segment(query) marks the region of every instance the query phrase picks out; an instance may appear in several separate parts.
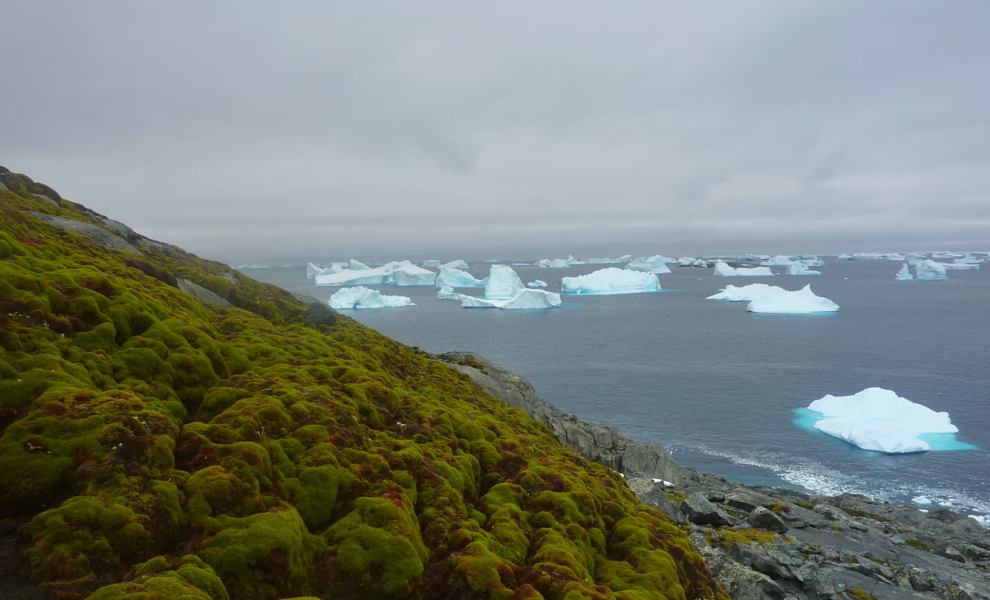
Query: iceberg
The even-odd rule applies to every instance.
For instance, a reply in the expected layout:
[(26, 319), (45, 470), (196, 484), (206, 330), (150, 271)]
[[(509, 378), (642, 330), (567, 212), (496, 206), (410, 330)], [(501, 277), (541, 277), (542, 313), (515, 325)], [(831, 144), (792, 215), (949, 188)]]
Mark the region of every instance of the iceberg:
[(971, 254), (972, 253), (968, 253), (961, 258), (956, 258), (953, 263), (962, 264), (977, 264), (984, 263), (986, 259), (978, 259)]
[(916, 269), (916, 280), (933, 281), (947, 280), (946, 271), (944, 264), (929, 259), (919, 262), (915, 265)]
[(455, 260), (438, 266), (442, 269), (444, 268), (451, 269), (465, 269), (469, 268), (468, 263), (462, 260)]
[(532, 288), (545, 288), (549, 285), (545, 282), (537, 279), (532, 282), (526, 283), (527, 287)]
[(492, 265), (491, 267), (487, 285), (485, 287), (485, 298), (491, 300), (507, 300), (512, 299), (517, 296), (520, 292), (526, 289), (517, 273), (511, 267), (504, 265)]
[(809, 285), (798, 291), (789, 291), (785, 290), (773, 291), (753, 299), (747, 307), (747, 311), (757, 313), (788, 314), (804, 314), (828, 312), (836, 312), (840, 309), (837, 304), (826, 298), (820, 297), (814, 294)]
[(803, 261), (796, 261), (787, 266), (786, 275), (821, 275), (820, 271), (811, 270)]
[(537, 262), (537, 266), (540, 268), (566, 268), (570, 266), (567, 259), (544, 259)]
[(566, 261), (568, 265), (585, 265), (587, 261), (576, 259), (573, 255), (569, 255)]
[(761, 283), (757, 283), (739, 287), (728, 285), (719, 293), (708, 297), (707, 299), (716, 300), (725, 300), (734, 302), (745, 301), (750, 301), (767, 294), (786, 291), (779, 287)]
[(851, 261), (856, 260), (852, 255), (846, 254), (841, 254), (836, 257), (840, 260), (842, 260)]
[(559, 294), (533, 289), (523, 289), (511, 298), (500, 300), (485, 298), (480, 298), (462, 295), (461, 306), (467, 308), (494, 308), (512, 310), (554, 308), (560, 306), (561, 299)]
[(311, 262), (306, 265), (306, 275), (307, 279), (315, 279), (316, 276), (322, 274), (335, 272), (328, 269), (325, 269)]
[(745, 268), (733, 268), (723, 261), (720, 260), (715, 264), (714, 275), (719, 276), (773, 276), (772, 271), (768, 267)]
[(434, 285), (437, 275), (435, 272), (410, 264), (406, 264), (398, 267), (393, 271), (392, 275), (395, 285), (400, 286), (430, 286)]
[(394, 261), (373, 269), (348, 269), (335, 273), (316, 274), (315, 281), (316, 286), (388, 285), (433, 285), (436, 274), (430, 271), (412, 265), (409, 260), (398, 262)]
[(438, 290), (437, 297), (440, 300), (461, 300), (468, 297), (467, 295), (455, 292), (451, 287), (447, 286), (443, 286)]
[(907, 281), (914, 280), (914, 277), (911, 273), (909, 269), (908, 263), (904, 263), (902, 267), (896, 275), (895, 279), (899, 281)]
[(352, 258), (349, 263), (349, 268), (352, 270), (370, 270), (370, 267), (367, 265)]
[(459, 269), (443, 267), (437, 277), (435, 285), (439, 287), (447, 286), (452, 288), (463, 287), (484, 287), (488, 284), (488, 279), (480, 280), (476, 279), (468, 272)]
[(586, 265), (587, 264), (617, 264), (629, 261), (632, 258), (631, 255), (625, 255), (615, 259), (606, 257), (590, 258), (584, 261)]
[(960, 256), (957, 254), (946, 252), (936, 252), (931, 255), (931, 259), (954, 259)]
[(979, 263), (961, 263), (957, 261), (953, 263), (940, 263), (944, 269), (949, 270), (977, 270), (981, 267)]
[(790, 257), (782, 255), (777, 255), (761, 263), (762, 266), (789, 266), (792, 262)]
[(593, 295), (605, 295), (650, 292), (655, 292), (661, 289), (658, 278), (655, 274), (609, 267), (588, 274), (575, 277), (562, 277), (562, 289), (564, 293)]
[(657, 258), (661, 259), (665, 257), (656, 256), (648, 258), (637, 258), (625, 265), (624, 269), (656, 274), (669, 274), (671, 271), (665, 262), (651, 260)]
[(412, 306), (413, 304), (410, 298), (403, 296), (387, 296), (378, 291), (361, 286), (340, 289), (330, 297), (329, 303), (330, 307), (336, 309), (356, 309)]
[(869, 388), (852, 396), (840, 397), (829, 395), (810, 404), (807, 409), (821, 414), (824, 418), (814, 424), (816, 429), (866, 450), (895, 454), (927, 451), (931, 449), (930, 445), (919, 437), (923, 434), (953, 434), (958, 432), (958, 428), (952, 424), (948, 413), (934, 411), (925, 406), (902, 398), (892, 391), (880, 388)]
[(441, 261), (437, 260), (426, 260), (421, 264), (425, 268), (441, 268)]

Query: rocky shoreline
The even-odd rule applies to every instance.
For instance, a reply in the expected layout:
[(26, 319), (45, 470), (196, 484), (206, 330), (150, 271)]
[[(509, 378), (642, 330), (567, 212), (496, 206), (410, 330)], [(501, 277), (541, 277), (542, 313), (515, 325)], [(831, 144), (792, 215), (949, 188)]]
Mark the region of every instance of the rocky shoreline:
[(715, 578), (734, 600), (816, 600), (840, 598), (891, 600), (990, 600), (990, 532), (974, 519), (945, 509), (929, 512), (854, 495), (821, 496), (781, 489), (746, 486), (680, 466), (661, 446), (640, 443), (612, 427), (582, 421), (543, 400), (528, 381), (471, 352), (451, 352), (435, 357), (458, 369), (488, 393), (525, 412), (548, 427), (561, 444), (624, 475), (641, 501), (659, 510), (688, 531), (695, 548), (703, 555)]

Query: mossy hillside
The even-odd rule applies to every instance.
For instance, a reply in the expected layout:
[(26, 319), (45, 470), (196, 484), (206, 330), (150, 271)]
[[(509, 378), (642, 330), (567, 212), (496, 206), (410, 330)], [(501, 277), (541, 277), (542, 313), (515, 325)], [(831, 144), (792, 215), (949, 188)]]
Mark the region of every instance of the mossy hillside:
[[(299, 302), (285, 292), (184, 253), (145, 245), (142, 255), (106, 249), (86, 237), (64, 232), (23, 213), (27, 209), (100, 223), (85, 210), (63, 199), (58, 207), (25, 194), (0, 191), (0, 408), (4, 429), (0, 444), (0, 506), (5, 512), (36, 515), (23, 531), (32, 541), (26, 554), (37, 580), (67, 598), (279, 598), (308, 595), (326, 598), (725, 598), (682, 532), (657, 512), (640, 504), (619, 476), (560, 447), (545, 427), (484, 393), (455, 370), (341, 316), (334, 327), (307, 325)], [(235, 307), (207, 307), (168, 283), (174, 277), (189, 279), (233, 300)]]

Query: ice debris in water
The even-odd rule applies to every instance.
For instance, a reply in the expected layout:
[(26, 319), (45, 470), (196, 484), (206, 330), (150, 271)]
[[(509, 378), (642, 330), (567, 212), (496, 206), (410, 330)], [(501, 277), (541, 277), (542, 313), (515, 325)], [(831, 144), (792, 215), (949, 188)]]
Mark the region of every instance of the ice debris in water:
[(751, 301), (760, 296), (777, 291), (784, 292), (783, 288), (760, 283), (756, 283), (740, 287), (728, 285), (719, 293), (708, 297), (707, 299), (718, 300), (726, 300), (734, 302), (745, 301)]
[(798, 291), (788, 291), (777, 288), (753, 299), (747, 307), (747, 311), (757, 313), (794, 314), (804, 314), (830, 312), (836, 312), (840, 309), (836, 303), (826, 298), (815, 295), (809, 285)]
[(932, 500), (923, 495), (912, 497), (911, 502), (920, 505), (927, 505), (932, 504)]
[(560, 306), (561, 299), (559, 294), (536, 289), (523, 289), (510, 298), (498, 300), (499, 299), (481, 298), (462, 295), (461, 306), (467, 308), (527, 309), (555, 308)]
[(521, 291), (526, 289), (522, 281), (516, 272), (510, 267), (506, 265), (491, 265), (487, 286), (485, 286), (485, 298), (491, 300), (506, 300), (514, 298)]
[(588, 274), (575, 277), (562, 277), (562, 291), (565, 293), (595, 295), (625, 294), (647, 292), (655, 292), (661, 289), (658, 278), (655, 274), (609, 267)]
[(483, 280), (479, 280), (475, 278), (469, 273), (459, 269), (447, 267), (443, 267), (436, 279), (435, 285), (438, 287), (448, 286), (453, 288), (462, 287), (485, 287), (489, 281), (487, 278)]
[(545, 288), (549, 285), (545, 282), (537, 279), (531, 282), (527, 283), (527, 287), (534, 288)]
[(719, 276), (773, 276), (772, 271), (768, 267), (745, 268), (733, 268), (723, 261), (718, 261), (715, 266), (714, 275)]
[(361, 309), (412, 306), (413, 304), (410, 298), (403, 296), (396, 296), (382, 295), (379, 291), (360, 286), (340, 289), (330, 297), (329, 304), (333, 309)]
[(838, 397), (828, 395), (811, 403), (807, 409), (822, 414), (824, 418), (814, 424), (816, 429), (866, 450), (895, 454), (929, 451), (931, 446), (919, 437), (923, 434), (958, 433), (958, 428), (952, 424), (948, 413), (934, 411), (925, 406), (900, 397), (892, 391), (880, 388), (869, 388), (852, 396)]

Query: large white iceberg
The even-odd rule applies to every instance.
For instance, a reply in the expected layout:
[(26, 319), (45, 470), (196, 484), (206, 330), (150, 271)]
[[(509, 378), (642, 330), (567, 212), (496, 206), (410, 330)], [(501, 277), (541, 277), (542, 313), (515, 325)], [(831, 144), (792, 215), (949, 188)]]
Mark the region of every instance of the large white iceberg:
[(518, 275), (511, 267), (504, 265), (492, 265), (491, 267), (487, 285), (485, 287), (485, 298), (491, 300), (505, 300), (512, 299), (522, 291), (526, 289), (522, 281)]
[(757, 313), (795, 314), (804, 314), (828, 312), (835, 312), (839, 311), (839, 306), (831, 300), (815, 295), (809, 285), (798, 291), (788, 291), (780, 289), (760, 296), (751, 301), (746, 311)]
[(533, 281), (526, 284), (528, 288), (545, 288), (549, 285), (545, 282), (537, 279)]
[(370, 270), (370, 267), (367, 265), (352, 258), (349, 263), (349, 268), (352, 270)]
[(934, 281), (947, 280), (946, 271), (944, 264), (929, 259), (916, 263), (916, 276), (917, 280)]
[(898, 272), (895, 279), (899, 281), (907, 281), (914, 280), (914, 277), (911, 273), (909, 269), (908, 263), (903, 263), (902, 268)]
[(329, 304), (333, 309), (351, 309), (382, 308), (408, 306), (414, 305), (409, 297), (402, 296), (396, 296), (382, 295), (379, 291), (360, 286), (340, 289), (330, 297)]
[(786, 275), (821, 275), (820, 271), (813, 270), (809, 269), (805, 262), (801, 261), (796, 261), (787, 266)]
[(904, 453), (928, 451), (931, 446), (918, 436), (929, 433), (958, 433), (958, 428), (952, 424), (949, 414), (945, 412), (935, 412), (927, 407), (902, 398), (892, 391), (880, 388), (869, 388), (852, 396), (838, 397), (828, 395), (811, 403), (807, 408), (823, 415), (823, 419), (815, 423), (815, 428), (864, 449), (888, 453)]
[(327, 273), (316, 275), (314, 283), (318, 286), (387, 285), (434, 285), (436, 274), (431, 271), (412, 265), (409, 260), (398, 262), (394, 261), (373, 269), (369, 268), (361, 269), (348, 269), (335, 273)]
[(462, 294), (461, 306), (467, 308), (494, 308), (512, 310), (551, 308), (560, 307), (561, 299), (559, 294), (541, 290), (523, 289), (511, 298), (499, 300), (495, 299), (473, 297)]
[(745, 301), (751, 301), (764, 295), (774, 293), (777, 291), (782, 292), (787, 291), (775, 286), (771, 286), (767, 284), (757, 283), (739, 287), (728, 285), (719, 293), (708, 297), (707, 299), (718, 300), (725, 300), (734, 302)]
[(661, 289), (658, 278), (655, 274), (610, 267), (592, 273), (575, 277), (562, 277), (562, 291), (565, 293), (595, 295), (621, 294), (659, 291)]
[(442, 269), (444, 268), (453, 269), (465, 269), (469, 268), (468, 263), (462, 260), (458, 259), (438, 266)]
[(343, 270), (339, 263), (334, 263), (329, 267), (321, 267), (311, 262), (306, 265), (306, 275), (307, 279), (314, 279), (317, 275), (337, 273)]
[(715, 266), (714, 275), (719, 276), (773, 276), (772, 271), (768, 267), (745, 268), (733, 268), (723, 261), (718, 261)]
[(438, 287), (448, 286), (452, 288), (463, 287), (484, 287), (488, 284), (488, 279), (480, 280), (476, 279), (468, 272), (458, 269), (443, 267), (437, 277), (435, 285)]
[(434, 285), (437, 275), (435, 272), (410, 264), (398, 266), (392, 273), (395, 286), (430, 286)]

